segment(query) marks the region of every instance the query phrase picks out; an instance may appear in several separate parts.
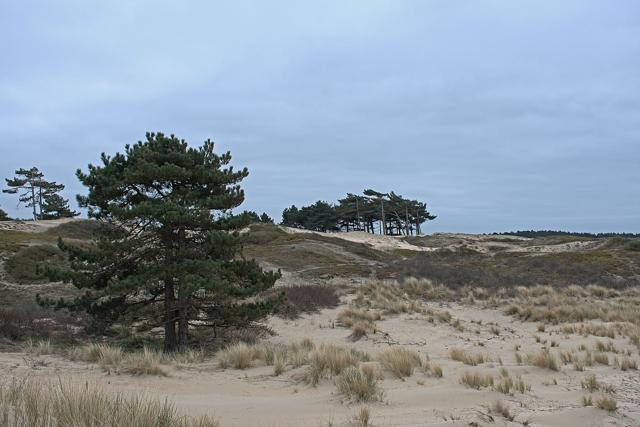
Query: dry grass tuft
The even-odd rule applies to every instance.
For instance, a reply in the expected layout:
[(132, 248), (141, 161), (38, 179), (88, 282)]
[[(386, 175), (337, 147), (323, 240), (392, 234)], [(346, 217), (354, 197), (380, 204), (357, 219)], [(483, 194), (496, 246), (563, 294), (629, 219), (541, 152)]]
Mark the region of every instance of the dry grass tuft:
[[(67, 351), (66, 356), (73, 361), (81, 361), (99, 364), (103, 370), (133, 375), (153, 375), (166, 376), (167, 374), (160, 366), (166, 361), (166, 357), (159, 352), (145, 347), (141, 352), (124, 353), (121, 348), (104, 344), (99, 344), (91, 343), (81, 347), (74, 347)], [(184, 357), (183, 361), (189, 359), (196, 357), (196, 353), (190, 354), (185, 354), (182, 356), (177, 355), (173, 357)]]
[(385, 370), (387, 370), (400, 379), (411, 376), (415, 368), (422, 366), (422, 361), (419, 354), (417, 352), (398, 347), (386, 350), (378, 354), (377, 358)]
[(431, 363), (429, 363), (428, 369), (428, 373), (432, 376), (436, 378), (442, 378), (443, 376), (443, 370), (441, 366), (437, 364)]
[(509, 407), (502, 401), (498, 400), (492, 405), (491, 410), (492, 413), (499, 415), (506, 419), (510, 421), (513, 421), (515, 417), (511, 412)]
[(590, 374), (592, 375), (587, 376), (581, 383), (583, 389), (587, 390), (592, 393), (595, 391), (600, 389), (600, 385), (597, 380), (595, 374)]
[(535, 353), (527, 356), (527, 362), (532, 365), (538, 367), (548, 369), (555, 371), (559, 371), (559, 365), (558, 361), (555, 356), (551, 354), (548, 350), (545, 349)]
[(365, 371), (354, 366), (347, 366), (335, 381), (339, 392), (350, 399), (354, 399), (359, 402), (364, 402), (380, 400), (382, 393), (378, 386), (376, 377), (369, 371)]
[(637, 370), (637, 363), (635, 360), (626, 356), (618, 360), (619, 359), (615, 358), (616, 364), (622, 371), (633, 370)]
[(329, 378), (341, 374), (346, 368), (356, 366), (361, 362), (366, 362), (371, 359), (367, 354), (351, 349), (347, 349), (333, 345), (322, 345), (310, 354), (310, 364), (305, 374), (305, 381), (310, 384), (315, 386), (324, 378)]
[(467, 351), (462, 349), (457, 348), (452, 348), (449, 352), (449, 357), (453, 360), (461, 362), (467, 365), (474, 366), (487, 362), (487, 357), (484, 355), (479, 353), (475, 354), (471, 354)]
[(29, 339), (25, 345), (25, 352), (33, 356), (49, 355), (53, 353), (53, 349), (49, 340), (35, 341)]
[(607, 396), (603, 396), (597, 400), (596, 405), (598, 408), (611, 412), (615, 412), (617, 409), (617, 402), (613, 397)]
[(347, 308), (340, 312), (337, 318), (338, 323), (342, 326), (348, 327), (350, 328), (357, 324), (364, 325), (372, 324), (376, 321), (381, 319), (381, 316), (379, 312), (354, 308)]
[(165, 376), (168, 374), (161, 368), (162, 358), (162, 354), (158, 352), (145, 347), (142, 352), (132, 353), (126, 355), (122, 361), (122, 364), (117, 368), (118, 372), (139, 376), (142, 375), (154, 375)]
[(160, 401), (140, 395), (130, 396), (123, 394), (110, 394), (95, 386), (86, 384), (81, 385), (60, 382), (55, 384), (33, 380), (15, 380), (0, 383), (0, 424), (7, 427), (41, 426), (52, 427), (92, 426), (181, 427), (219, 427), (219, 423), (208, 416), (193, 418), (178, 415), (174, 405), (166, 401)]
[(370, 423), (371, 416), (369, 408), (363, 407), (359, 411), (354, 418), (354, 427), (367, 427), (371, 424)]
[(472, 373), (468, 371), (461, 376), (460, 381), (463, 384), (475, 389), (479, 390), (479, 389), (493, 386), (494, 382), (493, 376), (488, 374), (480, 374), (476, 372)]
[(239, 369), (243, 370), (249, 368), (253, 365), (253, 361), (257, 358), (258, 354), (256, 347), (247, 345), (246, 343), (240, 342), (231, 345), (217, 353), (219, 367), (225, 369), (230, 367), (234, 369)]
[(603, 353), (595, 353), (593, 356), (593, 360), (597, 363), (605, 366), (609, 365), (609, 358), (607, 354)]

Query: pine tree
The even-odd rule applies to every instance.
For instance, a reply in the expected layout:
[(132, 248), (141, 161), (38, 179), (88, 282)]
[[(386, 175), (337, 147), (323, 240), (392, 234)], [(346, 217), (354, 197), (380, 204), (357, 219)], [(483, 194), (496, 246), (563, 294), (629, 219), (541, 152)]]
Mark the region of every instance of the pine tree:
[(8, 215), (4, 210), (0, 208), (0, 221), (7, 221), (11, 219)]
[(29, 169), (21, 168), (15, 171), (15, 177), (5, 179), (6, 183), (9, 188), (1, 190), (5, 193), (12, 194), (18, 194), (19, 199), (19, 203), (24, 203), (26, 207), (31, 207), (32, 211), (33, 219), (36, 220), (41, 212), (42, 192), (43, 183), (44, 183), (43, 174), (36, 166)]
[(260, 214), (260, 222), (268, 224), (274, 224), (274, 220), (265, 212), (263, 212), (261, 216)]
[(70, 270), (49, 271), (49, 276), (71, 282), (87, 293), (72, 301), (54, 301), (39, 299), (40, 303), (73, 310), (85, 310), (92, 315), (97, 326), (107, 326), (121, 320), (145, 322), (150, 326), (164, 325), (164, 350), (170, 352), (187, 348), (190, 330), (196, 327), (216, 327), (250, 323), (274, 310), (281, 298), (260, 298), (262, 292), (272, 287), (280, 276), (278, 272), (264, 272), (255, 261), (240, 258), (241, 242), (238, 230), (249, 224), (245, 215), (234, 216), (229, 212), (244, 202), (244, 194), (239, 184), (248, 174), (247, 169), (235, 170), (230, 166), (231, 156), (229, 152), (219, 155), (214, 152), (214, 143), (208, 140), (198, 148), (190, 148), (186, 142), (171, 135), (148, 133), (145, 141), (125, 148), (124, 154), (107, 155), (103, 153), (101, 166), (90, 165), (87, 173), (78, 170), (77, 176), (88, 189), (88, 196), (77, 196), (81, 207), (86, 207), (90, 216), (103, 224), (94, 247), (82, 248), (60, 242), (60, 247), (70, 256)]
[(56, 193), (46, 193), (43, 198), (41, 219), (71, 218), (79, 215), (79, 213), (70, 209), (68, 202), (69, 201)]

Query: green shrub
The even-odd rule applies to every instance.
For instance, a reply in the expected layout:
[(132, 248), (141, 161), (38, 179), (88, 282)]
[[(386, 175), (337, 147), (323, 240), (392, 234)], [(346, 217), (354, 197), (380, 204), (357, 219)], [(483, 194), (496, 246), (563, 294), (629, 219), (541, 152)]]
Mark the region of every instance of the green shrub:
[(23, 248), (13, 255), (6, 261), (5, 266), (6, 271), (14, 281), (23, 284), (33, 284), (46, 282), (48, 280), (43, 273), (43, 266), (47, 264), (55, 265), (64, 262), (64, 258), (62, 253), (57, 247), (50, 245), (35, 245)]

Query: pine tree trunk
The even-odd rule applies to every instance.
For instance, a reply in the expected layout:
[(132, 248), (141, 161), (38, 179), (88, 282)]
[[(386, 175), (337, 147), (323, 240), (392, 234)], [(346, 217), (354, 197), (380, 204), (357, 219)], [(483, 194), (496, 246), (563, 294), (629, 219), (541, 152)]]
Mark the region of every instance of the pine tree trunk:
[(37, 219), (36, 204), (35, 187), (33, 186), (31, 186), (32, 200), (33, 218), (35, 220)]
[(164, 317), (164, 328), (165, 332), (164, 343), (164, 353), (170, 353), (175, 352), (177, 347), (177, 339), (175, 326), (176, 322), (175, 297), (173, 279), (169, 279), (165, 281), (165, 297), (164, 306), (165, 310)]
[(179, 318), (178, 321), (178, 351), (185, 351), (188, 347), (188, 331), (189, 309), (189, 297), (186, 291), (183, 287), (180, 287), (178, 293)]

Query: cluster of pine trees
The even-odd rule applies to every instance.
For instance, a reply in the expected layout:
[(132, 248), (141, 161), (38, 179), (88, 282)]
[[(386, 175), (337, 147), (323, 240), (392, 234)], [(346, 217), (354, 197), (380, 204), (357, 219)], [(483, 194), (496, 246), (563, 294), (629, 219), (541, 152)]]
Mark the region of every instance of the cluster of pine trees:
[(426, 203), (405, 198), (393, 192), (383, 193), (368, 189), (361, 195), (349, 193), (335, 204), (328, 203), (324, 201), (318, 201), (311, 205), (299, 208), (294, 205), (284, 210), (282, 216), (282, 225), (292, 227), (324, 232), (357, 231), (387, 235), (406, 235), (421, 234), (421, 227), (424, 222), (437, 218), (427, 210)]
[[(34, 220), (43, 219), (53, 219), (78, 216), (79, 213), (70, 209), (67, 199), (63, 198), (59, 193), (64, 190), (65, 186), (54, 181), (49, 181), (45, 179), (44, 174), (36, 166), (28, 169), (22, 168), (15, 170), (15, 177), (5, 179), (8, 188), (1, 190), (5, 193), (18, 195), (19, 204), (23, 204), (27, 207), (31, 208), (32, 214)], [(0, 210), (0, 220), (4, 219), (8, 219), (6, 212)]]

